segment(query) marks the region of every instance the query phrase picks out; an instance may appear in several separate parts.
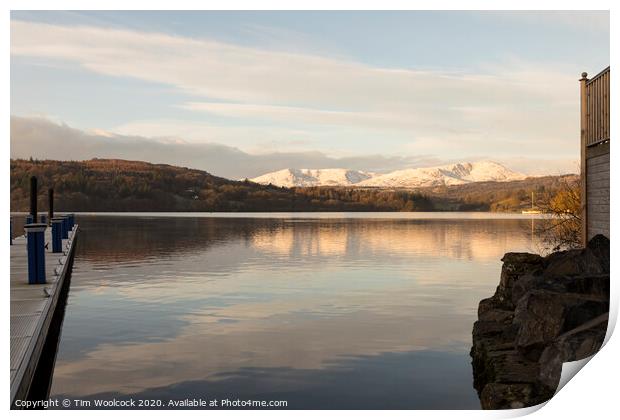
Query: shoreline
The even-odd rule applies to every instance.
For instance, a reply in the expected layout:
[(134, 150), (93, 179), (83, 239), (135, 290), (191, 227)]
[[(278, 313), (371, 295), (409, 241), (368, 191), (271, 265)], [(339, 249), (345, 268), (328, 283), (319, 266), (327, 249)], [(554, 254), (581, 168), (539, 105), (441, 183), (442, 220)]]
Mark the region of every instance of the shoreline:
[[(74, 214), (84, 216), (138, 217), (183, 217), (228, 218), (306, 218), (327, 219), (331, 218), (348, 219), (400, 219), (423, 220), (460, 220), (464, 219), (479, 220), (543, 220), (551, 217), (550, 215), (540, 214), (507, 213), (493, 212), (460, 212), (454, 211), (418, 212), (325, 212), (318, 211), (314, 212), (186, 212), (180, 211), (178, 212), (71, 212)], [(11, 216), (19, 216), (29, 214), (26, 212), (10, 212)]]

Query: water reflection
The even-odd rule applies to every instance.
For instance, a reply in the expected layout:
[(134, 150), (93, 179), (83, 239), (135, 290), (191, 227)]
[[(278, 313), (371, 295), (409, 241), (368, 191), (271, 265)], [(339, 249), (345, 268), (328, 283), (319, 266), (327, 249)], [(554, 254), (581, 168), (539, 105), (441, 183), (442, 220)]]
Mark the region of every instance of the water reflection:
[[(416, 351), (412, 352), (388, 353), (375, 356), (350, 357), (333, 364), (328, 364), (322, 369), (262, 368), (244, 368), (215, 375), (212, 379), (181, 382), (170, 386), (152, 388), (132, 394), (132, 398), (171, 400), (182, 398), (234, 399), (238, 396), (254, 400), (286, 400), (289, 408), (302, 409), (412, 409), (452, 409), (477, 408), (478, 402), (462, 390), (471, 386), (469, 381), (460, 380), (470, 375), (469, 359), (461, 354), (442, 352)], [(126, 394), (104, 392), (90, 398), (110, 399), (115, 398), (120, 399), (129, 398)]]
[[(80, 217), (81, 231), (64, 329), (53, 381), (52, 395), (86, 398), (103, 395), (184, 398), (189, 395), (230, 393), (239, 398), (270, 395), (279, 399), (290, 399), (290, 408), (361, 408), (363, 404), (377, 408), (467, 408), (478, 408), (478, 400), (472, 387), (468, 354), (477, 302), (496, 288), (501, 257), (505, 251), (530, 249), (530, 220), (295, 219)], [(368, 392), (381, 398), (369, 401)]]

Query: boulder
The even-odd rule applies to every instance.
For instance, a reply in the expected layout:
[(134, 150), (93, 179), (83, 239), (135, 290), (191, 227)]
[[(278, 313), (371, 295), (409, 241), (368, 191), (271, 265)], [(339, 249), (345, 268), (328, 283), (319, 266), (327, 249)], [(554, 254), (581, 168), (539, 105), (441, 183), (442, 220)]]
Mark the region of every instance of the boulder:
[(514, 347), (511, 349), (489, 351), (487, 355), (487, 362), (493, 382), (502, 383), (522, 383), (535, 382), (535, 378), (537, 378), (539, 373), (539, 368), (538, 364), (527, 359), (518, 351)]
[(522, 297), (528, 292), (534, 290), (539, 290), (560, 293), (578, 294), (594, 298), (609, 299), (609, 274), (590, 274), (574, 276), (565, 276), (549, 278), (540, 272), (534, 273), (526, 273), (513, 283), (511, 294), (512, 302), (515, 308)]
[(558, 285), (565, 291), (569, 293), (573, 293), (591, 296), (601, 298), (608, 300), (610, 292), (610, 282), (609, 273), (605, 274), (598, 274), (557, 278), (555, 282)]
[(478, 311), (478, 317), (484, 316), (484, 315), (487, 311), (496, 309), (500, 309), (502, 305), (501, 304), (496, 296), (491, 296), (493, 297), (483, 299), (479, 302)]
[(553, 253), (548, 256), (544, 259), (544, 276), (551, 279), (568, 276), (581, 276), (585, 274), (608, 274), (610, 265), (609, 240), (602, 235), (597, 235), (589, 241), (588, 246), (584, 249), (578, 249)]
[(533, 383), (518, 383), (512, 384), (490, 383), (485, 386), (480, 395), (481, 405), (483, 409), (514, 409), (532, 406), (542, 403), (550, 399), (553, 394), (549, 394), (549, 392), (541, 392)]
[(609, 311), (609, 302), (603, 299), (576, 294), (560, 293), (543, 290), (531, 290), (522, 297), (515, 310), (513, 321), (519, 327), (515, 344), (518, 349), (530, 360), (538, 360), (544, 348), (561, 334), (597, 317)]
[(522, 297), (516, 307), (513, 323), (519, 326), (515, 346), (531, 360), (537, 360), (545, 345), (550, 342), (558, 336), (562, 330), (564, 313), (564, 305), (560, 300), (558, 295), (546, 291), (532, 290)]
[(573, 361), (580, 360), (589, 357), (597, 352), (601, 347), (604, 341), (606, 333), (608, 320), (608, 312), (580, 326), (561, 335), (550, 345), (543, 351), (539, 361), (540, 367), (538, 380), (545, 386), (550, 389), (556, 389), (559, 383), (563, 363)]
[(545, 278), (550, 279), (567, 276), (572, 276), (582, 274), (584, 273), (583, 267), (584, 263), (583, 258), (583, 250), (575, 249), (576, 250), (563, 251), (554, 253), (545, 258), (545, 268), (543, 274)]
[[(608, 238), (601, 234), (598, 234), (591, 239), (588, 243), (586, 248), (586, 252), (588, 253), (589, 262), (599, 265), (604, 273), (609, 273), (610, 269), (610, 242)], [(589, 270), (586, 271), (590, 272)]]
[(560, 333), (564, 333), (588, 322), (609, 311), (609, 300), (605, 298), (601, 298), (593, 296), (569, 294), (565, 294), (565, 310), (563, 327)]
[(500, 282), (496, 291), (495, 297), (500, 304), (509, 309), (513, 309), (512, 296), (512, 292), (515, 282), (518, 282), (521, 276), (526, 273), (540, 269), (543, 265), (544, 259), (539, 255), (527, 253), (506, 253), (502, 259), (503, 264), (500, 278)]
[(487, 310), (479, 312), (479, 321), (488, 322), (493, 322), (501, 324), (511, 323), (514, 316), (514, 312), (500, 308), (492, 307)]
[(539, 274), (531, 272), (522, 275), (517, 281), (513, 282), (511, 294), (510, 293), (512, 302), (514, 308), (516, 308), (517, 304), (526, 293), (532, 290), (539, 289), (546, 289), (546, 282), (544, 278)]

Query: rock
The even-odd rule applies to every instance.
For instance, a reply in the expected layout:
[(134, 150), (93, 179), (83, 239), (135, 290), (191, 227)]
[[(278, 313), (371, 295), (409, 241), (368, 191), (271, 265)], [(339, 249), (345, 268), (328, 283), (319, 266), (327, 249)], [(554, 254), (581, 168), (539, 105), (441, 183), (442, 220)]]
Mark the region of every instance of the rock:
[(609, 273), (610, 265), (610, 242), (608, 238), (601, 234), (598, 234), (591, 239), (588, 243), (586, 249), (595, 259), (596, 257), (596, 261), (603, 269), (603, 273)]
[(514, 315), (513, 311), (506, 310), (499, 308), (493, 307), (479, 313), (479, 321), (493, 322), (501, 324), (508, 324), (512, 322)]
[(495, 294), (495, 298), (504, 306), (510, 309), (514, 308), (512, 301), (512, 290), (515, 282), (524, 274), (541, 268), (544, 261), (541, 256), (535, 254), (525, 253), (506, 253), (502, 259), (503, 263), (502, 269), (500, 277), (500, 282)]
[(608, 302), (602, 299), (575, 294), (561, 293), (542, 290), (532, 290), (522, 297), (515, 310), (513, 321), (519, 328), (515, 344), (518, 349), (530, 360), (537, 361), (545, 347), (561, 334), (597, 317), (609, 311)]
[(564, 333), (590, 321), (609, 311), (609, 303), (608, 299), (589, 296), (570, 294), (566, 294), (564, 321), (561, 333)]
[(571, 250), (569, 251), (563, 251), (550, 254), (545, 260), (545, 265), (544, 274), (545, 278), (551, 279), (561, 277), (578, 275), (584, 273), (583, 266), (583, 250)]
[(531, 360), (537, 360), (544, 346), (558, 336), (562, 330), (564, 313), (564, 304), (559, 300), (557, 295), (544, 291), (533, 290), (529, 292), (521, 298), (515, 310), (515, 315), (513, 321), (519, 328), (515, 344), (518, 349), (525, 354)]
[(527, 360), (520, 352), (513, 348), (513, 349), (490, 351), (487, 355), (487, 362), (489, 366), (493, 382), (504, 383), (521, 383), (532, 382), (538, 377), (539, 371), (539, 367), (537, 363)]
[(609, 240), (602, 235), (597, 235), (590, 240), (586, 249), (580, 249), (558, 252), (551, 254), (544, 259), (544, 273), (545, 277), (550, 279), (567, 276), (581, 276), (585, 274), (608, 274), (610, 265), (609, 246)]
[(610, 281), (609, 274), (598, 274), (596, 275), (578, 276), (559, 278), (557, 279), (556, 284), (560, 285), (565, 292), (580, 294), (602, 298), (609, 301), (610, 287)]
[(544, 260), (544, 258), (537, 254), (528, 253), (522, 252), (510, 252), (505, 254), (501, 260), (503, 263), (511, 265), (514, 269), (516, 266), (516, 271), (522, 271), (517, 267), (525, 265), (537, 266), (541, 264)]
[(561, 335), (549, 346), (545, 348), (540, 358), (540, 368), (538, 380), (549, 389), (556, 389), (559, 383), (563, 363), (573, 361), (580, 360), (589, 357), (597, 352), (601, 348), (606, 334), (608, 319), (608, 312), (580, 326)]
[(517, 308), (516, 307), (519, 301), (527, 292), (536, 289), (540, 289), (544, 288), (545, 279), (540, 275), (532, 273), (527, 273), (523, 275), (517, 280), (513, 282), (511, 297), (513, 307)]
[(516, 336), (518, 331), (518, 327), (509, 323), (509, 324), (494, 322), (477, 321), (474, 325), (473, 338), (474, 336), (474, 345), (472, 348), (472, 353), (487, 353), (485, 352), (501, 349), (514, 349)]
[(496, 381), (497, 363), (497, 353), (490, 357), (491, 352), (515, 351), (515, 340), (517, 328), (510, 323), (487, 321), (478, 321), (474, 324), (473, 335), (473, 345), (470, 353), (474, 372), (474, 388), (480, 393), (485, 384)]
[(527, 407), (536, 405), (546, 401), (552, 397), (554, 393), (544, 392), (540, 392), (534, 384), (528, 383), (505, 384), (497, 383), (490, 383), (485, 386), (480, 395), (481, 405), (483, 409), (514, 409)]
[(501, 304), (498, 299), (494, 296), (492, 296), (492, 297), (484, 299), (479, 302), (478, 311), (478, 315), (479, 319), (486, 312), (490, 310), (493, 310), (501, 307)]
[(500, 308), (490, 308), (479, 315), (479, 320), (475, 322), (472, 333), (474, 345), (475, 348), (477, 344), (484, 344), (485, 351), (500, 347), (504, 348), (507, 343), (510, 348), (514, 348), (514, 343), (519, 327), (513, 324), (514, 312), (504, 310)]
[(512, 302), (515, 307), (520, 299), (529, 291), (534, 290), (541, 290), (559, 293), (580, 294), (586, 296), (596, 298), (609, 299), (609, 274), (600, 274), (573, 276), (568, 276), (549, 278), (538, 272), (536, 273), (527, 273), (521, 276), (513, 285), (511, 294)]

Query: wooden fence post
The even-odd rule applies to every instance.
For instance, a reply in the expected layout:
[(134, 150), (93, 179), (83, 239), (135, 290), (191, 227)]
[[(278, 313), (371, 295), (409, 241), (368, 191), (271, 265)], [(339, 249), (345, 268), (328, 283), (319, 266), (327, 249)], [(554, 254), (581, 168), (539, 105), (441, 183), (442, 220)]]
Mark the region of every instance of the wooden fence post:
[(581, 163), (580, 167), (581, 175), (581, 214), (582, 230), (581, 234), (582, 240), (582, 245), (585, 247), (587, 243), (587, 175), (587, 133), (588, 129), (587, 124), (588, 119), (587, 96), (587, 72), (582, 72), (580, 81), (581, 115), (581, 135), (580, 139), (581, 143)]

